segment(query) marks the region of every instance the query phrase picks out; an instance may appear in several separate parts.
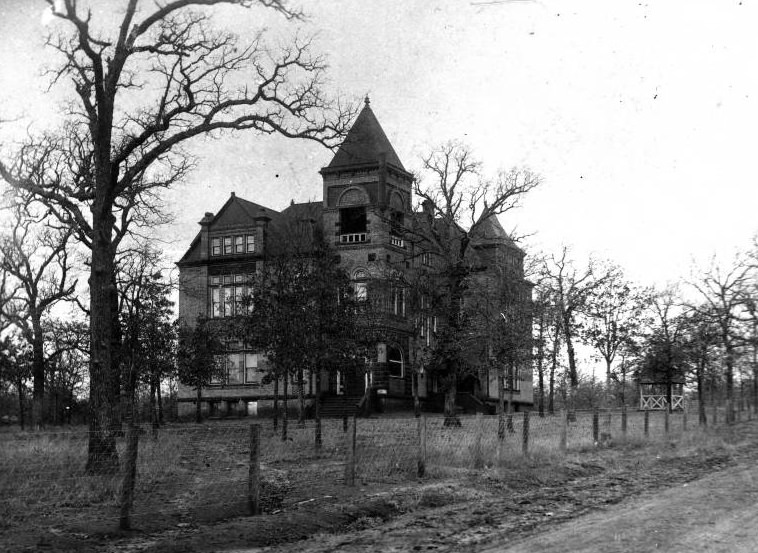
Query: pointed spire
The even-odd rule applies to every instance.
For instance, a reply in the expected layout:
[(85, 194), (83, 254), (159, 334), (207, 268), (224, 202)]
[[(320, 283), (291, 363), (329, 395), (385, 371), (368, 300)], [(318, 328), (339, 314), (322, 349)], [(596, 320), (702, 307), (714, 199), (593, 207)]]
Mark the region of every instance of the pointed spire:
[(383, 155), (386, 159), (386, 162), (395, 166), (401, 170), (405, 170), (401, 162), (373, 112), (370, 106), (370, 99), (367, 94), (364, 101), (364, 106), (328, 167), (329, 168), (341, 167), (379, 162)]

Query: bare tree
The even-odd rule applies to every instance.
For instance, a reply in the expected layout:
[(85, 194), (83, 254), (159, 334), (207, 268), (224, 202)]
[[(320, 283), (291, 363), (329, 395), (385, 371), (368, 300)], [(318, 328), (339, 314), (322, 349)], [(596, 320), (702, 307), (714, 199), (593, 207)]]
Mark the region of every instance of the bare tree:
[(687, 313), (683, 314), (685, 327), (685, 337), (684, 345), (690, 366), (690, 372), (694, 374), (698, 404), (698, 418), (701, 425), (707, 425), (707, 416), (705, 406), (706, 401), (705, 394), (705, 380), (708, 369), (715, 357), (714, 349), (718, 347), (718, 328), (713, 325), (712, 317), (704, 316), (708, 309), (701, 306), (696, 309), (690, 309)]
[[(734, 398), (734, 372), (738, 348), (743, 342), (741, 325), (748, 297), (748, 284), (750, 283), (752, 267), (746, 260), (738, 257), (726, 268), (722, 267), (713, 258), (709, 268), (698, 278), (693, 279), (690, 284), (700, 295), (706, 310), (700, 313), (712, 322), (719, 330), (718, 335), (724, 355), (724, 373), (726, 381), (726, 389), (727, 401), (732, 402)], [(727, 416), (731, 423), (734, 414), (730, 409)]]
[(646, 291), (637, 289), (634, 285), (626, 280), (620, 267), (610, 266), (605, 272), (604, 280), (595, 290), (585, 310), (585, 323), (581, 332), (584, 341), (598, 351), (606, 363), (606, 400), (610, 401), (613, 381), (619, 380), (613, 369), (613, 364), (618, 354), (624, 346), (630, 343), (641, 330), (643, 323), (642, 319), (649, 302), (649, 295)]
[(569, 250), (564, 245), (558, 257), (553, 256), (548, 268), (555, 294), (555, 299), (561, 334), (566, 345), (568, 359), (569, 401), (569, 410), (573, 409), (573, 395), (578, 385), (578, 376), (574, 340), (579, 333), (578, 322), (578, 316), (586, 309), (596, 290), (603, 282), (605, 277), (598, 270), (596, 262), (591, 259), (582, 269), (577, 269), (572, 261), (568, 256)]
[[(92, 11), (82, 9), (77, 0), (48, 1), (54, 15), (66, 24), (65, 31), (47, 42), (64, 60), (52, 74), (53, 85), (71, 81), (77, 100), (70, 107), (64, 131), (32, 142), (13, 157), (13, 162), (0, 164), (0, 177), (45, 203), (64, 225), (75, 227), (78, 236), (91, 249), (90, 302), (91, 317), (90, 434), (87, 467), (90, 472), (111, 472), (119, 469), (114, 439), (109, 433), (117, 406), (112, 340), (114, 329), (114, 261), (120, 240), (134, 221), (151, 217), (159, 191), (182, 179), (194, 164), (184, 147), (191, 139), (204, 135), (217, 136), (225, 131), (246, 130), (314, 140), (330, 146), (342, 136), (355, 110), (328, 99), (323, 91), (325, 60), (310, 53), (310, 41), (297, 38), (279, 50), (268, 46), (260, 33), (247, 45), (233, 34), (212, 29), (209, 7), (224, 4), (271, 9), (292, 20), (302, 17), (300, 12), (289, 8), (284, 0), (169, 0), (159, 3), (126, 0), (117, 20), (97, 21)], [(32, 170), (41, 164), (45, 170), (41, 178)]]
[(89, 333), (86, 323), (81, 320), (66, 318), (50, 318), (45, 326), (46, 342), (46, 383), (47, 411), (50, 423), (57, 424), (71, 421), (72, 411), (86, 390), (88, 354), (89, 345), (88, 340)]
[[(559, 336), (558, 332), (559, 326), (556, 315), (554, 296), (547, 273), (544, 259), (540, 259), (540, 268), (534, 276), (534, 287), (532, 311), (533, 315), (534, 333), (533, 337), (535, 369), (537, 374), (537, 399), (539, 416), (544, 416), (546, 408), (551, 415), (554, 410), (553, 398), (554, 394), (554, 382), (555, 366), (557, 362), (558, 344), (555, 343)], [(549, 370), (549, 384), (546, 403), (546, 369)], [(548, 366), (549, 359), (553, 362)]]
[(20, 339), (18, 335), (6, 334), (0, 338), (0, 384), (9, 384), (15, 387), (18, 400), (19, 422), (22, 431), (25, 426), (25, 411), (27, 382), (31, 375), (31, 349), (27, 343)]
[(421, 160), (424, 171), (432, 177), (427, 182), (417, 179), (414, 192), (421, 201), (421, 209), (406, 235), (416, 250), (431, 255), (436, 270), (440, 324), (432, 354), (430, 367), (445, 391), (445, 415), (447, 424), (456, 424), (455, 405), (458, 379), (469, 370), (464, 353), (469, 346), (470, 336), (465, 309), (465, 291), (477, 263), (471, 247), (476, 238), (493, 219), (519, 206), (524, 196), (539, 184), (539, 177), (527, 170), (514, 169), (498, 172), (494, 178), (486, 178), (481, 173), (481, 165), (466, 146), (458, 142), (449, 142), (434, 149)]
[(16, 326), (32, 349), (33, 407), (33, 424), (38, 427), (44, 425), (45, 369), (46, 362), (44, 320), (50, 309), (58, 302), (69, 299), (73, 296), (77, 282), (70, 278), (71, 266), (68, 249), (71, 232), (66, 230), (39, 229), (39, 221), (34, 219), (27, 206), (19, 203), (12, 208), (13, 220), (9, 235), (0, 240), (0, 267), (4, 274), (15, 280), (17, 287), (13, 299), (2, 303), (0, 316)]

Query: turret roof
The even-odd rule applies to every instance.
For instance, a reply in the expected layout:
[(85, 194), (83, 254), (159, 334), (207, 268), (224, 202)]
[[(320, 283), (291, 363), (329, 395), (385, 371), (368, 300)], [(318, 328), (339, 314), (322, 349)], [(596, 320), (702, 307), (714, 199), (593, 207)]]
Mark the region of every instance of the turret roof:
[(400, 160), (370, 107), (370, 103), (367, 96), (364, 106), (337, 152), (327, 168), (330, 169), (355, 165), (360, 165), (379, 162), (381, 154), (385, 154), (387, 163), (391, 164), (404, 171), (405, 170)]

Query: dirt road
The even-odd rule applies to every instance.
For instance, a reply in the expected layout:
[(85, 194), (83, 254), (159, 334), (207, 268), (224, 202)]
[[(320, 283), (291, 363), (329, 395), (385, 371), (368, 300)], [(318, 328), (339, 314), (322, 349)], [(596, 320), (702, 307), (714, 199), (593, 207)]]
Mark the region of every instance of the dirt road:
[(504, 540), (497, 544), (478, 549), (477, 553), (565, 553), (615, 553), (664, 551), (668, 553), (705, 552), (753, 553), (758, 551), (758, 466), (743, 465), (685, 484), (656, 493), (648, 493), (605, 511), (590, 514), (553, 528), (546, 532), (513, 542)]
[(316, 536), (303, 542), (262, 549), (231, 548), (226, 552), (347, 553), (359, 552), (392, 553), (423, 551), (458, 553), (528, 553), (583, 553), (708, 552), (755, 553), (758, 546), (758, 424), (742, 426), (740, 440), (719, 453), (702, 451), (668, 458), (663, 453), (651, 463), (636, 467), (627, 460), (614, 470), (504, 497), (492, 497), (431, 510), (405, 514), (387, 523), (356, 532)]

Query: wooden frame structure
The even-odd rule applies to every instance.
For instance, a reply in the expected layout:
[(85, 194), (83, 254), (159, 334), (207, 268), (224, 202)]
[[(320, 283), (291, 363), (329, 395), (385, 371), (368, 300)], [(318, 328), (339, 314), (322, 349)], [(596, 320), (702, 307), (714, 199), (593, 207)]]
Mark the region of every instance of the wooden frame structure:
[[(667, 384), (658, 382), (642, 382), (639, 384), (640, 396), (640, 410), (666, 410), (668, 406)], [(671, 382), (671, 410), (684, 410), (684, 385), (680, 382)]]

